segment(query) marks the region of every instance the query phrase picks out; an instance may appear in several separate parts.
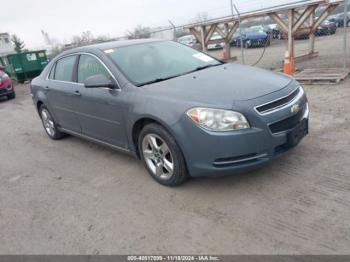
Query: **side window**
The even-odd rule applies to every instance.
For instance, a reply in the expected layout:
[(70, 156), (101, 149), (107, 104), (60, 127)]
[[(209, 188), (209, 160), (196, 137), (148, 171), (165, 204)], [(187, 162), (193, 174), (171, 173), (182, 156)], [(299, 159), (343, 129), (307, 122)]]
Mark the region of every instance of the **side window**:
[(56, 62), (52, 67), (48, 78), (50, 79), (54, 79), (55, 70), (56, 66)]
[(77, 56), (69, 56), (59, 60), (56, 62), (54, 79), (56, 80), (72, 82), (73, 71), (75, 63), (76, 57)]
[(81, 55), (80, 58), (78, 66), (78, 83), (82, 83), (89, 77), (100, 74), (104, 75), (108, 78), (110, 78), (110, 75), (106, 69), (96, 58), (89, 55)]

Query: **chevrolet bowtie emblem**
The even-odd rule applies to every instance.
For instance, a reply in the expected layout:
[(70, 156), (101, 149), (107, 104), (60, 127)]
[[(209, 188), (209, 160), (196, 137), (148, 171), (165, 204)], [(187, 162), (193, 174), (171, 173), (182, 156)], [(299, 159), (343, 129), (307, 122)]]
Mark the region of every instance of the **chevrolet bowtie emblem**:
[(291, 112), (295, 114), (299, 112), (300, 111), (300, 107), (299, 104), (296, 104), (291, 107)]

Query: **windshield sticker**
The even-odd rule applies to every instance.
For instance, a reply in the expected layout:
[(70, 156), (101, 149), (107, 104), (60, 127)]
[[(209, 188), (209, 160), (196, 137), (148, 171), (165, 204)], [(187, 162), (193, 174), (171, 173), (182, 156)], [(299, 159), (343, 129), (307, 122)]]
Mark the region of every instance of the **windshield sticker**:
[(107, 54), (108, 54), (112, 53), (116, 50), (112, 49), (108, 49), (103, 51)]
[(195, 54), (192, 56), (204, 62), (210, 62), (215, 60), (209, 56), (206, 55), (202, 53), (199, 53)]

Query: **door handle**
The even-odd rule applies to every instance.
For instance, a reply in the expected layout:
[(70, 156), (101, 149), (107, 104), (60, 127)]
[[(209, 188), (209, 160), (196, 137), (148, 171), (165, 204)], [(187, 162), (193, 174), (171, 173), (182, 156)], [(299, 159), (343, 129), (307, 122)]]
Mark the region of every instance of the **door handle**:
[(81, 96), (81, 94), (78, 90), (74, 92), (74, 95), (77, 96)]
[(49, 86), (45, 86), (45, 90), (49, 90), (50, 89)]

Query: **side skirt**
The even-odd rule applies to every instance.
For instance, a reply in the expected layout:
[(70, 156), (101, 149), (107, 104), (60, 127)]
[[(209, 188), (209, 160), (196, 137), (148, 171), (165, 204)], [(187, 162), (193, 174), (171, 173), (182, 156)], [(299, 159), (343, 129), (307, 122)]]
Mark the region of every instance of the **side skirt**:
[(117, 151), (121, 152), (126, 153), (135, 157), (136, 158), (137, 158), (137, 154), (135, 152), (131, 151), (128, 149), (116, 146), (112, 144), (87, 136), (70, 130), (60, 127), (58, 129), (63, 132), (89, 141), (92, 142), (105, 146)]

